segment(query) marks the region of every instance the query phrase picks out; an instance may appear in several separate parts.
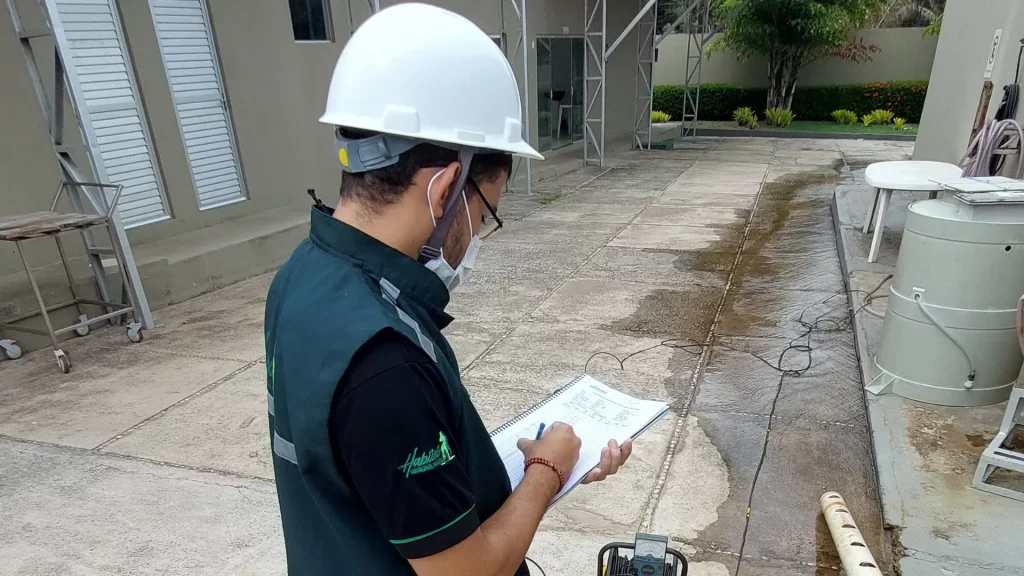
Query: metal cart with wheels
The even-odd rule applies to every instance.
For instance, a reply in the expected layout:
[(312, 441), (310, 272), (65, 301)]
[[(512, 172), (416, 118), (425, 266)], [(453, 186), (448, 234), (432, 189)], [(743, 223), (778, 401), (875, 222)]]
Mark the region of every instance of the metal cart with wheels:
[[(0, 218), (0, 241), (14, 242), (36, 299), (39, 309), (0, 322), (0, 332), (19, 332), (49, 337), (59, 369), (66, 374), (71, 370), (71, 361), (60, 345), (58, 336), (72, 332), (79, 336), (87, 335), (91, 326), (102, 322), (132, 319), (126, 325), (127, 337), (133, 342), (140, 342), (143, 337), (140, 308), (133, 291), (129, 289), (129, 280), (123, 252), (114, 236), (113, 219), (117, 204), (123, 189), (123, 185), (64, 181), (59, 187), (49, 211)], [(107, 252), (114, 256), (129, 304), (81, 298), (77, 295), (61, 235), (70, 231), (83, 231), (99, 227), (106, 228), (113, 248)], [(38, 284), (23, 249), (24, 241), (51, 236), (55, 240), (72, 299), (50, 305), (45, 304)], [(61, 213), (55, 210), (66, 188), (70, 186), (113, 189), (114, 193), (105, 214)], [(79, 315), (76, 324), (55, 329), (50, 317), (50, 312), (74, 306)], [(22, 355), (21, 348), (12, 340), (0, 340), (0, 349), (6, 358), (14, 360)], [(36, 316), (42, 317), (46, 330), (39, 330), (15, 324)], [(82, 305), (92, 305), (105, 310), (101, 315), (90, 317)]]

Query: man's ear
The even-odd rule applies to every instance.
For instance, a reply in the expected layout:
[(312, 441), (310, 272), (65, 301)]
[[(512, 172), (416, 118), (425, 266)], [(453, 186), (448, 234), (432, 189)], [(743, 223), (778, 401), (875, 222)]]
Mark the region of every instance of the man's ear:
[[(440, 219), (443, 214), (445, 202), (447, 199), (449, 191), (452, 185), (456, 180), (460, 166), (459, 162), (452, 162), (442, 170), (440, 174), (434, 171), (426, 170), (426, 180), (429, 187), (428, 194), (433, 211), (434, 218)], [(437, 175), (431, 186), (430, 179), (435, 177), (436, 173)]]

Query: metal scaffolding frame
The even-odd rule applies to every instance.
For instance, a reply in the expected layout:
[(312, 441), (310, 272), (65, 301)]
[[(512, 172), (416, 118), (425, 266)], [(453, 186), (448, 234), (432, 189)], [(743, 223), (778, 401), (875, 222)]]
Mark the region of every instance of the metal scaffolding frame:
[(658, 0), (639, 0), (638, 13), (611, 44), (607, 44), (607, 0), (584, 0), (585, 36), (584, 81), (585, 130), (584, 139), (584, 165), (604, 166), (606, 137), (607, 66), (609, 59), (630, 33), (636, 30), (638, 37), (634, 116), (633, 148), (644, 148), (644, 139), (650, 147), (651, 129), (650, 113), (653, 100), (653, 68), (655, 44), (657, 4)]
[[(51, 142), (64, 182), (83, 182), (91, 180), (83, 176), (64, 141), (64, 94), (66, 90), (79, 127), (94, 179), (105, 182), (106, 171), (96, 157), (97, 153), (90, 120), (82, 105), (81, 89), (75, 69), (66, 65), (64, 56), (68, 50), (68, 41), (62, 27), (55, 27), (53, 22), (58, 9), (54, 0), (34, 0), (40, 9), (46, 25), (45, 29), (29, 30), (24, 27), (17, 6), (17, 0), (6, 0), (5, 4), (19, 41), (34, 93), (46, 119)], [(113, 228), (112, 241), (117, 244), (108, 248), (97, 245), (93, 234), (88, 230), (81, 232), (88, 260), (101, 301), (112, 302), (102, 257), (114, 257), (118, 249), (122, 254), (128, 281), (123, 290), (121, 301), (133, 301), (138, 303), (140, 318), (134, 319), (146, 329), (153, 329), (154, 322), (124, 227), (118, 214), (115, 210), (111, 219)], [(86, 213), (90, 210), (103, 214), (107, 213), (109, 201), (102, 190), (97, 194), (84, 187), (68, 185), (67, 195), (75, 212)], [(47, 93), (31, 41), (38, 38), (50, 38), (53, 43), (52, 95)]]
[(712, 27), (711, 18), (711, 0), (692, 0), (672, 24), (668, 26), (655, 42), (655, 50), (678, 25), (686, 23), (684, 32), (690, 35), (687, 43), (686, 68), (684, 76), (684, 104), (680, 127), (680, 137), (696, 136), (699, 113), (701, 74), (704, 52), (715, 32)]
[(607, 0), (584, 0), (584, 53), (584, 165), (604, 166), (606, 93), (606, 59), (605, 52), (607, 33)]
[[(653, 66), (656, 49), (674, 28), (685, 22), (694, 38), (688, 47), (684, 107), (685, 111), (681, 129), (681, 136), (695, 135), (698, 115), (702, 54), (713, 33), (710, 27), (710, 0), (691, 0), (683, 12), (664, 34), (657, 35), (657, 0), (638, 0), (638, 13), (613, 42), (608, 44), (607, 0), (584, 0), (584, 165), (603, 166), (605, 161), (607, 76), (607, 61), (629, 34), (636, 30), (638, 36), (635, 87), (634, 118), (632, 144), (634, 149), (649, 149), (652, 135), (651, 116), (653, 109)], [(529, 142), (532, 119), (530, 112), (529, 56), (527, 27), (526, 0), (498, 0), (500, 27), (500, 45), (511, 65), (522, 56), (522, 74), (523, 138)], [(510, 181), (509, 188), (525, 167), (525, 189), (532, 192), (532, 165), (530, 159), (517, 159)], [(519, 24), (517, 34), (506, 16), (506, 2), (511, 5)], [(373, 13), (379, 10), (379, 0), (367, 0)], [(348, 1), (351, 21), (352, 0)]]
[[(521, 97), (523, 125), (523, 137), (526, 142), (530, 141), (531, 123), (529, 85), (529, 51), (526, 47), (528, 42), (527, 29), (527, 0), (498, 0), (498, 6), (500, 26), (500, 46), (510, 65), (514, 66), (514, 62), (521, 54), (522, 66)], [(514, 190), (514, 184), (517, 178), (521, 173), (525, 178), (525, 184), (524, 188), (527, 193), (532, 193), (532, 161), (528, 158), (517, 158), (507, 186), (510, 191)], [(509, 53), (509, 25), (505, 12), (506, 1), (510, 4), (518, 19), (518, 32), (513, 50)]]
[(637, 67), (635, 83), (634, 122), (632, 149), (649, 149), (651, 145), (653, 101), (653, 69), (657, 28), (657, 0), (644, 4), (644, 0), (638, 0), (640, 9), (637, 22)]

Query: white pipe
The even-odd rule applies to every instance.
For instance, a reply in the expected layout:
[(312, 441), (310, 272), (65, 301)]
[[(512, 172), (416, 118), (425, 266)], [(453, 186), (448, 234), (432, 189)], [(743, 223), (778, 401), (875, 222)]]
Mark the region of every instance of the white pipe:
[(860, 531), (857, 527), (842, 496), (835, 492), (827, 492), (820, 499), (821, 509), (839, 554), (841, 562), (848, 576), (883, 576), (876, 561), (868, 548)]

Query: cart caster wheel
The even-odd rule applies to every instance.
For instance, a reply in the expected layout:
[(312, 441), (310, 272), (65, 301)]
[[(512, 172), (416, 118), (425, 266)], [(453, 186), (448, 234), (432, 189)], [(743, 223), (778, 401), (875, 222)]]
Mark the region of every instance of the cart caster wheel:
[(61, 350), (55, 351), (55, 355), (57, 360), (58, 365), (62, 373), (67, 374), (71, 371), (72, 365), (71, 361), (65, 353)]
[[(75, 329), (74, 331), (76, 335), (80, 337), (84, 337), (89, 334), (91, 328), (87, 325)], [(87, 315), (83, 314), (78, 317), (79, 322), (84, 322), (88, 321)]]
[(3, 354), (8, 360), (15, 360), (21, 357), (23, 353), (22, 349), (13, 341), (6, 341), (6, 343), (0, 341), (0, 348), (2, 348)]
[(142, 330), (141, 325), (135, 324), (131, 324), (126, 328), (126, 333), (129, 340), (134, 343), (138, 343), (142, 341), (144, 337)]

